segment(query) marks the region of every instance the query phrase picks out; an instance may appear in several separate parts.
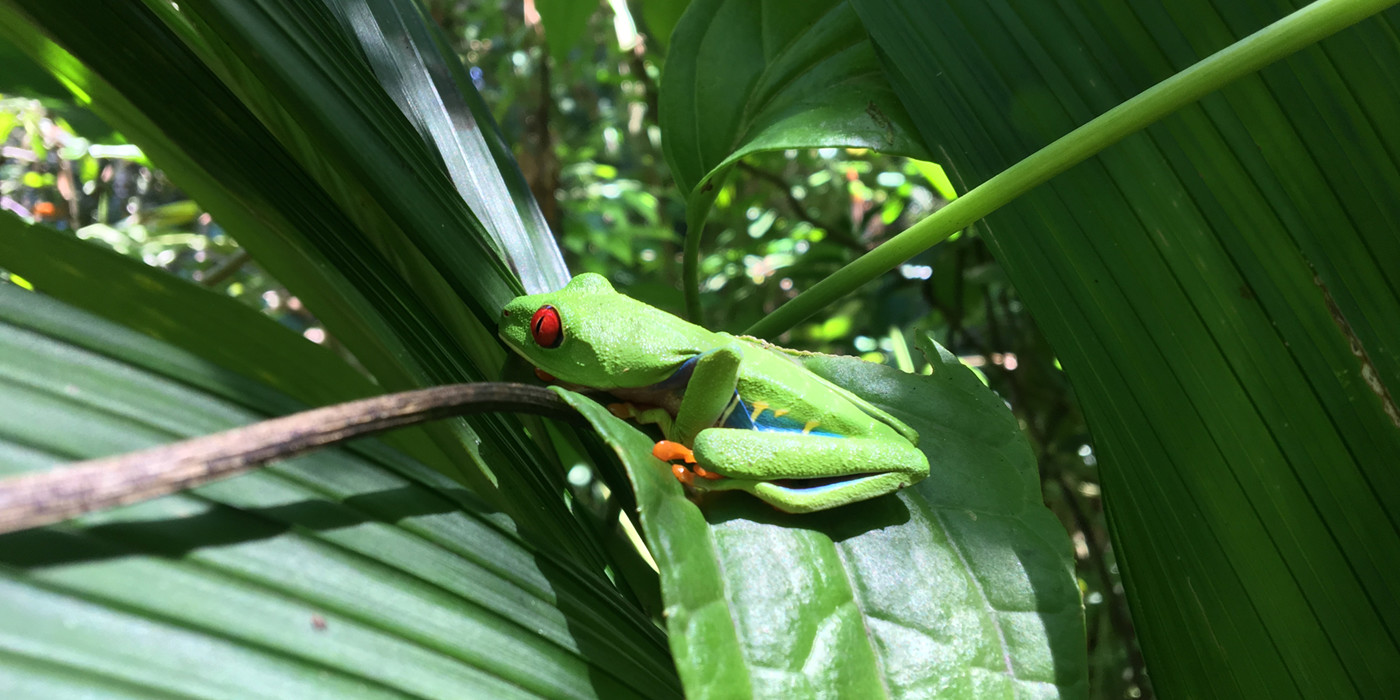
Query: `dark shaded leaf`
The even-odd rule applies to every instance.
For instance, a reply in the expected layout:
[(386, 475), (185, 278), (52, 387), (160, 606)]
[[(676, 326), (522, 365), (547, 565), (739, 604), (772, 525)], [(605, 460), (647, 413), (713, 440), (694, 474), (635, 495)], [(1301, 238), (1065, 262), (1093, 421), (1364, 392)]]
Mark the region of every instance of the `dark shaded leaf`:
[[(95, 684), (136, 695), (260, 696), (279, 697), (519, 695), (656, 697), (677, 694), (661, 636), (606, 581), (522, 543), (509, 522), (449, 480), (372, 439), (348, 449), (325, 451), (192, 492), (87, 516), (63, 525), (0, 536), (0, 668), (0, 689), (47, 697), (76, 693)], [(195, 389), (164, 372), (191, 366), (192, 356), (11, 285), (0, 285), (0, 466), (5, 475), (50, 467), (56, 462), (115, 453), (258, 420), (269, 406), (242, 391), (236, 378), (220, 390)], [(106, 352), (108, 347), (152, 349), (155, 367), (130, 364)]]
[[(503, 354), (494, 336), (495, 315), (514, 287), (482, 226), (456, 194), (442, 164), (379, 85), (365, 59), (335, 17), (318, 4), (232, 1), (185, 4), (176, 16), (165, 3), (88, 6), (19, 2), (23, 15), (0, 5), (0, 31), (94, 98), (94, 108), (124, 131), (214, 215), (276, 278), (292, 289), (387, 390), (494, 378)], [(607, 558), (587, 533), (598, 526), (569, 511), (559, 496), (567, 487), (561, 468), (528, 438), (513, 417), (486, 415), (444, 425), (451, 433), (438, 447), (453, 454), (451, 474), (530, 522), (540, 536), (601, 569)], [(28, 25), (54, 34), (64, 46), (56, 47)]]
[[(1400, 623), (1394, 567), (1400, 560), (1400, 474), (1400, 423), (1390, 389), (1400, 382), (1399, 246), (1397, 242), (1400, 124), (1393, 95), (1400, 66), (1391, 11), (1230, 86), (1057, 177), (988, 219), (989, 241), (1070, 375), (1094, 435), (1114, 545), (1154, 684), (1166, 697), (1245, 693), (1272, 696), (1384, 695), (1392, 684)], [(1287, 5), (1192, 2), (1155, 6), (953, 4), (859, 0), (855, 4), (879, 47), (891, 80), (931, 147), (947, 153), (955, 181), (977, 184), (1063, 133), (1289, 11)], [(1345, 9), (1336, 4), (1311, 8), (1320, 14)]]
[[(369, 396), (380, 390), (334, 353), (305, 339), (241, 303), (116, 254), (42, 226), (25, 224), (7, 213), (0, 213), (0, 265), (25, 277), (42, 292), (145, 335), (124, 334), (130, 345), (108, 344), (101, 350), (124, 361), (162, 371), (191, 385), (214, 391), (238, 387), (240, 403), (261, 405), (276, 415)], [(451, 473), (452, 453), (442, 451), (423, 430), (403, 430), (386, 440), (445, 473)], [(32, 318), (34, 326), (58, 332), (66, 314)], [(171, 345), (187, 352), (191, 362), (174, 363), (161, 346)], [(429, 428), (441, 438), (446, 437), (439, 429)]]

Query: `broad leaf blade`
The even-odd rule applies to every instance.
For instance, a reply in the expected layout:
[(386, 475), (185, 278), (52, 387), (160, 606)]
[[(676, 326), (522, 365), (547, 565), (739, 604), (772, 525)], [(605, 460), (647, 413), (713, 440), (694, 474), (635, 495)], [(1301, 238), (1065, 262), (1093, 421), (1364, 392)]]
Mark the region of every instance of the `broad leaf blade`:
[[(1400, 559), (1400, 477), (1388, 466), (1400, 459), (1400, 434), (1390, 390), (1400, 379), (1393, 357), (1400, 347), (1400, 299), (1393, 276), (1400, 263), (1393, 232), (1400, 216), (1397, 119), (1389, 99), (1399, 64), (1390, 12), (1248, 78), (1077, 166), (987, 220), (993, 248), (1072, 378), (1094, 435), (1112, 534), (1154, 685), (1165, 695), (1198, 696), (1232, 691), (1275, 696), (1385, 695), (1393, 677), (1400, 621), (1393, 567)], [(961, 4), (954, 6), (860, 0), (856, 6), (884, 56), (889, 77), (931, 146), (954, 156), (946, 163), (963, 182), (978, 183), (1020, 157), (1162, 78), (1274, 19), (1288, 8), (1192, 1), (1159, 7)]]
[(1009, 410), (956, 359), (930, 342), (925, 348), (935, 368), (933, 377), (914, 376), (850, 358), (817, 356), (804, 359), (809, 368), (891, 412), (917, 429), (933, 468), (929, 479), (896, 495), (812, 515), (789, 517), (741, 493), (711, 494), (698, 509), (685, 502), (665, 467), (650, 455), (651, 440), (582, 397), (570, 399), (618, 449), (637, 486), (643, 529), (661, 572), (672, 646), (689, 695), (696, 697), (888, 696), (915, 697), (943, 694), (965, 697), (1078, 696), (1086, 691), (1083, 615), (1065, 531), (1041, 502), (1035, 461)]
[[(277, 415), (377, 394), (380, 390), (330, 350), (310, 342), (245, 305), (135, 261), (39, 225), (29, 225), (6, 213), (0, 213), (0, 265), (30, 281), (39, 291), (142, 334), (123, 334), (129, 343), (120, 345), (110, 338), (100, 350), (127, 363), (161, 371), (192, 386), (217, 392), (236, 386), (240, 394), (232, 397), (243, 403), (261, 403), (265, 410)], [(437, 445), (450, 442), (450, 435), (437, 426), (396, 432), (385, 440), (450, 475), (454, 452), (444, 451)], [(63, 334), (63, 322), (74, 315), (61, 313), (31, 319), (35, 329), (50, 334)], [(174, 346), (188, 353), (186, 362), (174, 363), (164, 345)]]
[[(377, 392), (373, 384), (330, 350), (305, 339), (252, 308), (225, 295), (191, 284), (170, 274), (46, 226), (29, 224), (8, 213), (0, 213), (0, 266), (25, 278), (44, 294), (103, 317), (146, 336), (198, 355), (210, 364), (258, 382), (311, 406), (358, 399)], [(276, 366), (268, 368), (267, 357), (276, 357)]]
[(668, 467), (651, 455), (652, 439), (586, 397), (561, 389), (555, 389), (586, 418), (614, 450), (630, 476), (635, 491), (643, 534), (659, 567), (670, 640), (689, 697), (744, 697), (753, 693), (729, 609), (719, 599), (720, 563), (707, 546), (711, 537), (702, 514), (686, 500), (680, 485), (671, 475)]

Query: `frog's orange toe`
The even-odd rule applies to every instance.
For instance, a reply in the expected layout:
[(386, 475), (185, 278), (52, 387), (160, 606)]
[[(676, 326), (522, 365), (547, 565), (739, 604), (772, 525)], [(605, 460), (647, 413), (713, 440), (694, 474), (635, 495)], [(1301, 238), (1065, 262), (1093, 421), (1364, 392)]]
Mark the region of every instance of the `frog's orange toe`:
[(694, 474), (684, 465), (677, 464), (672, 466), (672, 472), (676, 479), (686, 486), (694, 486)]
[(710, 480), (718, 480), (724, 478), (722, 475), (709, 471), (697, 465), (692, 468), (694, 475)]
[(653, 448), (653, 455), (659, 459), (669, 462), (677, 460), (681, 460), (689, 464), (695, 464), (694, 452), (682, 444), (667, 440), (663, 440), (656, 443)]

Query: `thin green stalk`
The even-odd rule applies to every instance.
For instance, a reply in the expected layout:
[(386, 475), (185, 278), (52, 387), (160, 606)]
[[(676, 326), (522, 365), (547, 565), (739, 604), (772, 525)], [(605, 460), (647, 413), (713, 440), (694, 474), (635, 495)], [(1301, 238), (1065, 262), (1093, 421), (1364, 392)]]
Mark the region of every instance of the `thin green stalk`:
[(985, 216), (1057, 174), (1089, 158), (1114, 143), (1239, 78), (1298, 51), (1395, 4), (1398, 0), (1319, 0), (1279, 20), (1131, 98), (1015, 164), (817, 284), (750, 327), (746, 332), (757, 337), (772, 337), (792, 327), (843, 296)]
[(727, 167), (708, 178), (690, 197), (686, 209), (687, 225), (683, 259), (682, 282), (687, 317), (691, 322), (704, 325), (699, 298), (699, 278), (698, 265), (705, 222), (729, 171)]
[(708, 204), (701, 206), (693, 203), (687, 206), (687, 224), (684, 245), (682, 275), (682, 283), (687, 319), (695, 323), (704, 325), (699, 298), (699, 286), (698, 263), (705, 222), (710, 208)]

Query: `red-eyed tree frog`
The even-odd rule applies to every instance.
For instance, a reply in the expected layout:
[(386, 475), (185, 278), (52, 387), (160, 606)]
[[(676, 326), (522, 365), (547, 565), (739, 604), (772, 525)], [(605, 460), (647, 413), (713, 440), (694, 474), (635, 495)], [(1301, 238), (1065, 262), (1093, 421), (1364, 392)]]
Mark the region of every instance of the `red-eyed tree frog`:
[(533, 364), (542, 378), (567, 386), (604, 391), (626, 402), (610, 406), (615, 415), (658, 426), (664, 438), (653, 451), (683, 483), (704, 490), (743, 490), (786, 512), (803, 513), (831, 508), (887, 494), (925, 478), (930, 471), (926, 456), (916, 447), (917, 433), (888, 413), (804, 368), (792, 352), (756, 339), (709, 331), (619, 293), (599, 274), (581, 274), (560, 291), (517, 297), (503, 311), (499, 332), (506, 344)]

